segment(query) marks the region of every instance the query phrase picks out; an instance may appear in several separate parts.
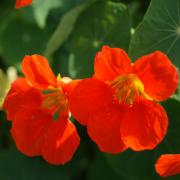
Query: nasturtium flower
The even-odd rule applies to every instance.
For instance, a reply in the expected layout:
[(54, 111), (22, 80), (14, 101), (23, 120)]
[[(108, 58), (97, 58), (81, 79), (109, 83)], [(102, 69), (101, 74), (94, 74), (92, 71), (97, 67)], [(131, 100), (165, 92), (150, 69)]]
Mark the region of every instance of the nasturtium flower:
[(168, 117), (163, 107), (156, 102), (159, 101), (163, 101), (170, 97), (176, 90), (178, 82), (178, 74), (176, 69), (165, 54), (159, 51), (149, 54), (138, 59), (135, 63), (131, 63), (130, 59), (126, 53), (126, 52), (119, 48), (111, 48), (105, 45), (100, 53), (99, 51), (95, 57), (94, 72), (93, 78), (88, 78), (81, 81), (77, 85), (70, 96), (69, 104), (71, 113), (77, 121), (83, 125), (86, 125), (88, 133), (92, 140), (97, 144), (101, 151), (112, 153), (118, 153), (123, 151), (128, 148), (137, 151), (152, 149), (156, 147), (162, 140), (166, 134), (168, 123)]
[(16, 0), (15, 8), (19, 8), (30, 5), (32, 2), (32, 0)]
[(5, 99), (3, 106), (7, 113), (7, 118), (12, 121), (11, 133), (17, 147), (21, 152), (28, 156), (37, 156), (42, 155), (45, 160), (52, 164), (63, 164), (71, 159), (79, 144), (80, 140), (75, 127), (69, 119), (70, 114), (69, 109), (69, 96), (76, 85), (78, 81), (67, 78), (61, 78), (59, 74), (56, 78), (50, 67), (47, 60), (43, 56), (37, 55), (30, 56), (25, 56), (22, 63), (22, 70), (26, 78), (19, 78), (13, 82), (11, 87)]
[(157, 161), (155, 165), (156, 172), (161, 176), (163, 177), (172, 176), (178, 174), (180, 174), (180, 154), (165, 154), (161, 155), (159, 159)]

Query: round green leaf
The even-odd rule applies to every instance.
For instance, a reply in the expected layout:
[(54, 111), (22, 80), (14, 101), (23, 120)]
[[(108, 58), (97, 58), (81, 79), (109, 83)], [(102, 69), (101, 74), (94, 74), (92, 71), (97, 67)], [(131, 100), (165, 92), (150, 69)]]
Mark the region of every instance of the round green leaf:
[(70, 180), (70, 177), (67, 172), (64, 171), (63, 166), (51, 166), (41, 160), (43, 159), (37, 158), (28, 158), (23, 155), (16, 150), (16, 149), (13, 148), (8, 150), (0, 152), (0, 179), (5, 180), (41, 180), (39, 179), (48, 180)]
[(14, 65), (18, 66), (21, 61), (23, 56), (27, 54), (42, 54), (44, 50), (47, 39), (47, 35), (46, 31), (44, 31), (38, 28), (35, 24), (25, 23), (26, 22), (19, 20), (21, 19), (16, 19), (7, 25), (7, 26), (4, 30), (1, 42), (2, 48), (2, 56), (5, 61), (7, 65)]
[(180, 0), (152, 0), (143, 20), (140, 24), (135, 31), (135, 34), (134, 34), (130, 43), (129, 52), (131, 56), (134, 60), (145, 54), (150, 53), (156, 50), (160, 50), (162, 51), (169, 56), (173, 63), (180, 68), (180, 60), (179, 62), (180, 56), (179, 50), (180, 44)]

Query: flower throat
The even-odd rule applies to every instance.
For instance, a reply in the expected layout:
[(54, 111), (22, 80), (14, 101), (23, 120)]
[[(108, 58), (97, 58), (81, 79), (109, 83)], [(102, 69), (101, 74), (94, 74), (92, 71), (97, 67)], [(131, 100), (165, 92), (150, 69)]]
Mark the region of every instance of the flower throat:
[(44, 94), (43, 97), (44, 100), (43, 101), (42, 107), (48, 109), (52, 112), (53, 112), (55, 119), (58, 119), (57, 114), (60, 114), (62, 112), (66, 112), (68, 108), (68, 101), (65, 93), (64, 93), (62, 88), (60, 87), (58, 88), (50, 88), (42, 93)]
[(115, 91), (115, 97), (121, 102), (126, 104), (131, 105), (135, 102), (133, 101), (138, 101), (144, 99), (152, 99), (145, 93), (144, 88), (144, 86), (140, 79), (134, 74), (130, 73), (132, 74), (129, 74), (121, 75), (117, 77), (112, 81), (111, 82), (111, 86)]

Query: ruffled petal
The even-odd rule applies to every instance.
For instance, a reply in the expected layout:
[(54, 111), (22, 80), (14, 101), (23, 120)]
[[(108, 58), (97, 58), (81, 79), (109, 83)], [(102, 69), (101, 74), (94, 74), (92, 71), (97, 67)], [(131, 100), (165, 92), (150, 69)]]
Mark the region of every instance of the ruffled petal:
[(128, 56), (124, 50), (119, 48), (111, 48), (107, 46), (103, 46), (102, 51), (97, 53), (96, 58), (95, 56), (94, 72), (95, 70), (94, 77), (96, 78), (104, 81), (108, 81), (113, 79), (118, 76), (122, 74), (125, 74), (131, 72), (132, 68), (131, 66), (131, 62)]
[(16, 0), (15, 8), (19, 8), (30, 5), (32, 2), (32, 0)]
[(69, 97), (72, 92), (76, 86), (80, 81), (81, 80), (73, 80), (63, 85), (62, 87), (66, 95)]
[(14, 116), (16, 112), (20, 110), (20, 107), (22, 103), (22, 101), (24, 101), (23, 97), (25, 92), (29, 89), (31, 88), (31, 87), (24, 78), (19, 78), (13, 82), (9, 91), (6, 96), (3, 104), (3, 108), (6, 110), (7, 114), (7, 118), (8, 120), (13, 119)]
[(161, 142), (165, 135), (167, 130), (168, 122), (168, 118), (166, 113), (162, 106), (154, 102), (150, 101), (146, 101), (142, 102), (138, 102), (134, 103), (132, 107), (130, 107), (124, 117), (120, 128), (121, 132), (122, 139), (125, 144), (132, 149), (136, 151), (139, 151), (148, 149), (152, 149)]
[(163, 154), (165, 155), (161, 155), (159, 159), (157, 161), (155, 165), (156, 172), (161, 176), (163, 177), (172, 176), (178, 174), (180, 174), (180, 154)]
[(178, 73), (175, 67), (170, 61), (166, 55), (159, 51), (150, 54), (142, 57), (136, 61), (133, 67), (134, 69), (134, 73), (136, 73), (143, 83), (144, 85), (145, 92), (151, 97), (155, 100), (160, 101), (165, 100), (171, 96), (175, 91), (177, 87), (178, 83)]
[(120, 133), (120, 128), (122, 119), (125, 113), (125, 109), (124, 108), (119, 106), (112, 105), (101, 109), (99, 109), (90, 116), (88, 121), (87, 130), (88, 128), (88, 133), (92, 140), (97, 144), (99, 148), (102, 152), (106, 152), (114, 154), (117, 153), (124, 151), (127, 147), (126, 146), (122, 141)]
[(69, 98), (69, 104), (70, 110), (74, 118), (76, 118), (78, 122), (84, 125), (86, 124), (89, 116), (92, 112), (98, 110), (96, 109), (102, 108), (107, 105), (112, 103), (112, 94), (111, 89), (108, 85), (101, 81), (96, 79), (90, 78), (88, 79), (82, 80), (82, 81), (78, 83), (78, 84), (75, 88), (71, 94)]
[[(25, 79), (20, 79), (18, 80), (12, 84), (12, 86), (4, 102), (3, 107), (6, 110), (7, 114), (7, 119), (9, 120), (13, 120), (17, 112), (22, 111), (22, 108), (25, 108), (30, 110), (37, 109), (41, 106), (42, 102), (42, 98), (43, 100), (40, 90), (39, 92), (36, 88), (26, 85), (27, 82), (23, 80)], [(20, 83), (21, 81), (22, 83), (22, 84)]]
[(45, 160), (49, 162), (51, 164), (58, 165), (63, 164), (67, 162), (71, 159), (80, 143), (80, 139), (78, 135), (75, 127), (71, 122), (71, 121), (66, 118), (60, 118), (60, 119), (53, 123), (53, 124), (49, 129), (47, 133), (46, 140), (43, 146), (42, 153), (43, 156)]
[(52, 116), (48, 113), (44, 111), (32, 111), (25, 109), (21, 109), (16, 115), (13, 121), (12, 122), (12, 126), (11, 133), (17, 147), (22, 153), (28, 156), (34, 156), (41, 155), (42, 145), (44, 144), (45, 136), (46, 138), (46, 133), (52, 122)]
[(49, 86), (57, 87), (57, 80), (49, 65), (47, 60), (45, 57), (38, 55), (33, 55), (31, 56), (25, 56), (22, 63), (22, 70), (27, 80), (33, 85), (38, 88), (42, 88), (43, 89), (48, 87)]

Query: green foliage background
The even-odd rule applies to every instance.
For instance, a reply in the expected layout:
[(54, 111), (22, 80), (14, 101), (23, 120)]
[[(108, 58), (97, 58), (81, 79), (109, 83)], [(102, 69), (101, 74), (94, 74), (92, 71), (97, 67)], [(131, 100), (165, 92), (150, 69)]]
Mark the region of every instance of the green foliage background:
[[(22, 57), (26, 54), (41, 54), (47, 57), (51, 66), (56, 74), (60, 73), (64, 76), (70, 76), (73, 78), (79, 78), (88, 77), (92, 75), (94, 57), (97, 51), (101, 49), (102, 45), (107, 44), (113, 47), (120, 47), (128, 51), (133, 61), (142, 55), (156, 50), (160, 50), (167, 54), (175, 65), (180, 69), (180, 0), (74, 0), (35, 0), (31, 6), (17, 10), (13, 9), (15, 1), (11, 0), (1, 0), (0, 5), (0, 68), (5, 71), (10, 66), (15, 66), (21, 75), (20, 65)], [(111, 179), (116, 180), (160, 180), (161, 178), (155, 173), (154, 164), (159, 156), (164, 153), (180, 153), (180, 95), (178, 89), (175, 95), (168, 101), (162, 103), (167, 111), (170, 123), (168, 133), (163, 141), (157, 148), (152, 151), (135, 152), (129, 151), (116, 155), (112, 155), (99, 152), (98, 148), (88, 137), (86, 133), (86, 129), (75, 122), (76, 126), (81, 137), (81, 145), (72, 160), (64, 166), (52, 166), (48, 164), (41, 158), (28, 158), (18, 152), (10, 136), (9, 130), (11, 125), (6, 120), (6, 116), (4, 112), (0, 112), (0, 180), (37, 180), (41, 179), (46, 180), (107, 180)], [(180, 176), (178, 175), (164, 179), (171, 180), (179, 180)]]

